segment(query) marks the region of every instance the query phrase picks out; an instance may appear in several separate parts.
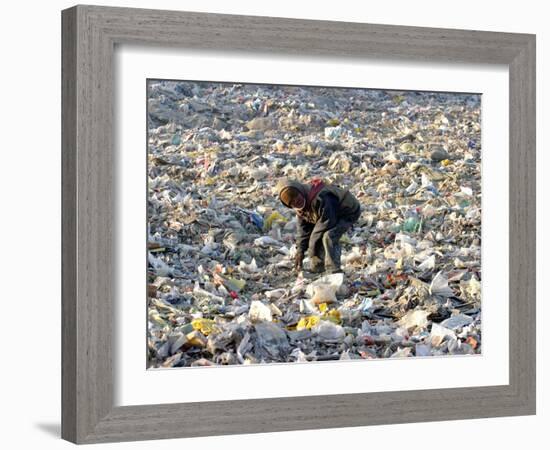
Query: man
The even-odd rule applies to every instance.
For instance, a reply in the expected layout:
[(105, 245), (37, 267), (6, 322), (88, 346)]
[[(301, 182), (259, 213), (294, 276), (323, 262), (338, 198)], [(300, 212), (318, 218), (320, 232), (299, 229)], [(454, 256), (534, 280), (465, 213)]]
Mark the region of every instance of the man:
[(303, 269), (303, 261), (306, 250), (311, 262), (311, 272), (318, 273), (325, 271), (329, 273), (341, 272), (341, 247), (339, 243), (340, 238), (358, 219), (360, 215), (360, 203), (349, 191), (329, 184), (325, 184), (322, 180), (314, 179), (311, 183), (307, 184), (296, 181), (284, 181), (279, 183), (278, 188), (279, 198), (284, 205), (295, 210), (298, 220), (298, 231), (296, 241), (297, 252), (295, 262), (295, 269), (299, 271)]

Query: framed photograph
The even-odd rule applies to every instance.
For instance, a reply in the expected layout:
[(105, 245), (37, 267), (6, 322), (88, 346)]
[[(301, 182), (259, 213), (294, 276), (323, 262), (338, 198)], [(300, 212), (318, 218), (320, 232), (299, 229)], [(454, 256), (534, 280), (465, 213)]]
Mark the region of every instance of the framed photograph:
[(62, 12), (63, 231), (62, 436), (76, 444), (535, 414), (535, 39), (534, 35), (87, 6), (76, 6)]

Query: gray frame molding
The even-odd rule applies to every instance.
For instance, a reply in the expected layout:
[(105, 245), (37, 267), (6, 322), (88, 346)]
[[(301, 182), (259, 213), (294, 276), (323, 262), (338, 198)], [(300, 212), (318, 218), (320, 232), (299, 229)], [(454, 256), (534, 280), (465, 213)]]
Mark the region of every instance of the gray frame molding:
[[(321, 21), (88, 6), (76, 6), (62, 12), (62, 406), (62, 437), (75, 443), (88, 443), (262, 432), (535, 414), (535, 39), (534, 35)], [(370, 57), (447, 62), (505, 64), (509, 66), (510, 92), (510, 299), (510, 384), (500, 386), (247, 400), (114, 407), (112, 353), (114, 297), (113, 226), (114, 207), (113, 82), (113, 46), (124, 43), (235, 51), (260, 51), (269, 54), (296, 54), (362, 58)]]

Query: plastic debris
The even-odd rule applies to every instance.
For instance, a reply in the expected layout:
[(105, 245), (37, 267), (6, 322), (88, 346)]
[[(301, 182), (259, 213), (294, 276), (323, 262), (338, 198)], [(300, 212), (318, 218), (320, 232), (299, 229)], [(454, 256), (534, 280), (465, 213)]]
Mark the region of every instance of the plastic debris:
[(284, 296), (287, 292), (287, 290), (283, 288), (278, 288), (280, 289), (276, 289), (264, 292), (264, 295), (270, 300), (275, 300), (279, 299)]
[(325, 138), (331, 139), (335, 139), (341, 136), (343, 129), (339, 126), (335, 126), (337, 127), (328, 127), (324, 129), (324, 134)]
[(435, 267), (435, 263), (436, 263), (435, 259), (435, 255), (432, 255), (427, 258), (420, 264), (419, 264), (417, 269), (420, 271), (433, 270)]
[(401, 348), (399, 349), (390, 356), (392, 358), (400, 358), (407, 357), (411, 356), (411, 348), (407, 347), (405, 348)]
[(194, 319), (191, 323), (194, 329), (200, 331), (203, 335), (207, 336), (211, 333), (216, 330), (216, 328), (215, 321), (213, 320), (198, 318), (199, 319)]
[(455, 333), (451, 330), (445, 327), (438, 324), (434, 323), (431, 330), (430, 337), (432, 345), (437, 347), (447, 338), (455, 338)]
[(425, 328), (428, 324), (427, 318), (429, 314), (429, 312), (421, 310), (415, 310), (409, 311), (406, 315), (399, 320), (398, 324), (403, 327), (407, 329), (421, 328)]
[(273, 223), (276, 222), (282, 223), (287, 222), (287, 219), (278, 212), (276, 211), (275, 211), (269, 215), (265, 221), (264, 226), (264, 230), (269, 231), (272, 227)]
[(262, 247), (273, 246), (282, 246), (282, 243), (274, 239), (269, 236), (265, 236), (258, 238), (254, 241), (255, 245)]
[(207, 343), (207, 341), (204, 335), (198, 331), (193, 331), (186, 336), (187, 340), (187, 343), (191, 346), (201, 347), (205, 347)]
[(263, 230), (264, 226), (264, 220), (262, 216), (254, 212), (252, 212), (249, 217), (251, 221), (260, 231)]
[(438, 272), (432, 281), (430, 285), (430, 293), (437, 296), (450, 297), (454, 295), (453, 290), (449, 287), (447, 278), (441, 273), (443, 272)]
[(223, 284), (231, 291), (239, 292), (240, 291), (245, 288), (246, 282), (247, 281), (233, 278), (226, 278), (228, 279), (224, 279)]
[(313, 291), (312, 302), (316, 305), (336, 302), (336, 287), (329, 284), (322, 283), (313, 287)]
[(250, 308), (249, 313), (250, 320), (255, 321), (272, 321), (272, 312), (268, 306), (259, 301), (255, 300), (256, 301), (252, 301)]
[[(480, 95), (471, 94), (150, 80), (148, 86), (148, 198), (147, 275), (148, 315), (147, 346), (149, 367), (203, 367), (224, 365), (480, 354), (482, 347), (481, 318), (482, 303), (481, 252), (481, 156)], [(309, 273), (309, 259), (304, 260), (304, 273), (293, 272), (297, 223), (296, 214), (282, 205), (272, 191), (282, 177), (306, 181), (316, 177), (349, 189), (362, 205), (362, 216), (340, 240), (343, 273), (327, 275)]]
[(454, 330), (471, 324), (474, 321), (471, 317), (464, 314), (460, 314), (453, 315), (449, 318), (441, 322), (441, 326)]
[(418, 356), (423, 356), (423, 357), (427, 356), (431, 356), (431, 345), (427, 344), (416, 344), (415, 347), (415, 355)]
[(343, 328), (339, 325), (333, 323), (329, 321), (323, 321), (318, 322), (312, 329), (312, 330), (321, 340), (326, 341), (342, 341), (345, 336), (345, 332)]
[(280, 327), (270, 322), (261, 322), (256, 325), (255, 328), (257, 338), (255, 350), (258, 356), (262, 359), (284, 360), (288, 355), (290, 348), (286, 334)]
[(305, 316), (307, 317), (302, 317), (299, 321), (296, 327), (296, 330), (301, 330), (306, 329), (310, 330), (313, 327), (318, 324), (320, 320), (320, 316)]
[[(258, 273), (259, 271), (257, 264), (255, 259), (253, 257), (252, 262), (248, 264), (243, 261), (239, 261), (239, 269), (242, 271), (249, 273)], [(244, 285), (241, 286), (244, 288)]]
[(310, 283), (306, 289), (306, 293), (312, 297), (311, 299), (313, 304), (317, 305), (325, 303), (331, 303), (336, 302), (336, 294), (344, 291), (343, 281), (344, 277), (343, 273), (337, 273), (335, 274), (325, 275)]

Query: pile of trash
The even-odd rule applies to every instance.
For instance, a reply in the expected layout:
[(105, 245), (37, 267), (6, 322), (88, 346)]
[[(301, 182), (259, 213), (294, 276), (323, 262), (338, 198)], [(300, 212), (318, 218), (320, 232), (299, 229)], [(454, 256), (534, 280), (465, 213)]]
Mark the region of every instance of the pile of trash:
[[(480, 95), (445, 93), (150, 80), (148, 92), (148, 367), (175, 367), (477, 354), (481, 352), (481, 147)], [(281, 177), (307, 181), (315, 176), (349, 189), (362, 204), (362, 217), (342, 239), (342, 273), (315, 277), (306, 272), (294, 273), (296, 219), (294, 213), (279, 202), (274, 188)]]

